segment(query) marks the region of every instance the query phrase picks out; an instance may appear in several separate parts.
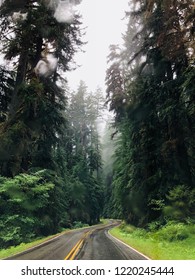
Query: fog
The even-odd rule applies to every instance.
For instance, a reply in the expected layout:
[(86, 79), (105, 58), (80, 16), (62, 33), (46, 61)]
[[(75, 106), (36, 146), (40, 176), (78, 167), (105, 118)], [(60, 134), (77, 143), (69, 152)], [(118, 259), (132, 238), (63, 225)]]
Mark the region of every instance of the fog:
[(73, 22), (75, 13), (74, 5), (75, 7), (76, 3), (75, 1), (65, 0), (44, 0), (47, 7), (53, 10), (55, 19), (59, 22), (64, 23), (69, 23)]

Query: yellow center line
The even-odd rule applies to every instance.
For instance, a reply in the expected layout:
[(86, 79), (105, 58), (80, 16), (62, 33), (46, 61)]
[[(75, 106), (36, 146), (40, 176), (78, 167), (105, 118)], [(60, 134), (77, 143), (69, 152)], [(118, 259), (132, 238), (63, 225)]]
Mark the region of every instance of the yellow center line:
[[(82, 246), (86, 238), (96, 230), (97, 230), (97, 228), (90, 230), (85, 233), (84, 234), (80, 240), (79, 238), (79, 240), (76, 244), (71, 250), (68, 255), (63, 259), (66, 260), (73, 260)], [(106, 225), (107, 226), (103, 226), (99, 228), (98, 229), (102, 229), (108, 226)]]
[(76, 255), (81, 247), (82, 247), (83, 243), (85, 239), (88, 235), (90, 231), (88, 231), (88, 232), (84, 234), (84, 235), (76, 244), (71, 250), (67, 256), (66, 256), (64, 260), (73, 260)]
[(72, 255), (79, 245), (82, 240), (81, 238), (71, 250), (67, 256), (66, 256), (64, 260), (69, 260)]
[(84, 241), (85, 240), (81, 240), (81, 241), (76, 249), (70, 259), (70, 260), (74, 260), (75, 257), (82, 246)]

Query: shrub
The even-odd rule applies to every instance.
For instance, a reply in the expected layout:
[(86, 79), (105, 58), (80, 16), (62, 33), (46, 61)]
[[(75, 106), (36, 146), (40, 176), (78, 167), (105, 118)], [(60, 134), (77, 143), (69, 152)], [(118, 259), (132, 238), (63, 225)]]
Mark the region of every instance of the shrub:
[(0, 177), (0, 210), (1, 214), (0, 219), (0, 230), (1, 234), (0, 239), (0, 247), (3, 248), (20, 244), (22, 242), (29, 242), (36, 237), (55, 233), (59, 228), (60, 218), (57, 207), (59, 200), (64, 198), (61, 189), (55, 185), (57, 185), (57, 180), (54, 182), (55, 174), (50, 174), (48, 170), (44, 170), (30, 174), (22, 174), (18, 175), (13, 178), (4, 178)]
[(150, 223), (149, 223), (147, 227), (150, 232), (154, 232), (160, 228), (162, 226), (160, 222), (159, 221), (155, 221)]
[(180, 222), (186, 222), (189, 218), (193, 218), (194, 217), (195, 207), (195, 190), (191, 189), (187, 186), (183, 185), (178, 185), (169, 191), (169, 195), (168, 193), (167, 198), (168, 201), (167, 206), (165, 206), (163, 210), (164, 216), (168, 218), (170, 220), (174, 220)]
[(80, 221), (74, 221), (73, 224), (72, 228), (76, 229), (79, 228), (86, 227), (90, 225), (83, 223)]
[(20, 215), (15, 215), (17, 214), (10, 216), (5, 216), (1, 217), (0, 224), (0, 233), (1, 231), (0, 240), (0, 247), (5, 248), (11, 246), (20, 244), (22, 242), (30, 242), (35, 236), (34, 229), (35, 223), (35, 219), (27, 217)]
[(157, 231), (155, 235), (158, 239), (163, 240), (165, 240), (171, 242), (176, 241), (180, 241), (188, 238), (189, 236), (188, 226), (182, 223), (169, 222), (169, 223)]
[(143, 238), (143, 237), (146, 238), (147, 237), (147, 233), (146, 230), (139, 228), (135, 230), (134, 230), (132, 235), (134, 236), (132, 237)]
[(120, 226), (121, 231), (122, 231), (127, 234), (132, 234), (134, 232), (135, 228), (134, 226), (130, 225), (128, 225), (124, 222), (122, 222)]

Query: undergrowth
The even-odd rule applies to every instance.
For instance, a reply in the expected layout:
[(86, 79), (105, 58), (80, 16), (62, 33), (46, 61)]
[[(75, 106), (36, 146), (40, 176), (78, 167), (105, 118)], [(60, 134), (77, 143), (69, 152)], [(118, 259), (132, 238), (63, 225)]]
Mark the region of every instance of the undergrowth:
[(148, 229), (137, 228), (133, 226), (122, 223), (120, 227), (111, 230), (111, 234), (112, 234), (136, 249), (146, 255), (150, 258), (155, 260), (195, 260), (195, 224), (188, 224), (172, 222), (168, 222), (165, 226), (161, 226), (158, 224), (149, 224)]

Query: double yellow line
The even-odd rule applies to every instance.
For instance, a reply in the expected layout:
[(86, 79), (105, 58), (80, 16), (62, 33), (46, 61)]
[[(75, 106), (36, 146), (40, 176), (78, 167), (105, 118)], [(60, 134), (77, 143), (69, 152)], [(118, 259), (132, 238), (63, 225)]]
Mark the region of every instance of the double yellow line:
[(106, 228), (109, 225), (103, 225), (105, 226), (101, 226), (97, 228), (90, 230), (85, 233), (84, 233), (83, 237), (79, 240), (69, 253), (64, 259), (65, 260), (74, 260), (74, 259), (78, 253), (79, 251), (82, 247), (85, 240), (88, 236), (88, 235), (92, 234), (95, 230), (100, 229)]
[(83, 236), (76, 244), (65, 258), (64, 260), (74, 260), (75, 257), (78, 253), (81, 248), (82, 248), (84, 241), (90, 233), (90, 231), (88, 231), (88, 232), (83, 235)]

